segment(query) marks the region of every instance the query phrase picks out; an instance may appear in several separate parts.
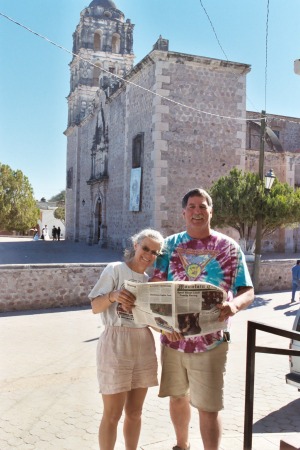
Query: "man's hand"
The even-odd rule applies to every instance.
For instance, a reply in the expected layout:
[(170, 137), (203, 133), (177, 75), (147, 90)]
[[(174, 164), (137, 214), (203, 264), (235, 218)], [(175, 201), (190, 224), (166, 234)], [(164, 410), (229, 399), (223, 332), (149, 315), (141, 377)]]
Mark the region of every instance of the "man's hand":
[(239, 310), (236, 305), (232, 302), (225, 301), (221, 303), (223, 304), (218, 304), (216, 305), (217, 307), (220, 311), (220, 315), (218, 319), (221, 322), (226, 320), (230, 317), (235, 315), (238, 311)]

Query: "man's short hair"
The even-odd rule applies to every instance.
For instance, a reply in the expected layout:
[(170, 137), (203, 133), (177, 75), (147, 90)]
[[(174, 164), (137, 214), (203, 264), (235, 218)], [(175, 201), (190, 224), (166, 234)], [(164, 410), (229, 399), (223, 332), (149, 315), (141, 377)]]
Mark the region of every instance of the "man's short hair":
[(296, 264), (300, 264), (300, 260), (297, 260)]
[(187, 205), (189, 198), (194, 196), (203, 197), (207, 200), (208, 205), (212, 207), (213, 205), (212, 199), (210, 195), (204, 189), (200, 188), (194, 188), (186, 193), (182, 199), (182, 208), (185, 209)]

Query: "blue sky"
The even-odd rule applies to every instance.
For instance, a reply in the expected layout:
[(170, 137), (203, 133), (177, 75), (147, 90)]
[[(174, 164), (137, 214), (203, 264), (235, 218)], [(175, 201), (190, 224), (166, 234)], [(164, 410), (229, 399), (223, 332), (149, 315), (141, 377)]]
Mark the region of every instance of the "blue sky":
[[(69, 93), (69, 69), (70, 55), (0, 16), (0, 163), (9, 165), (13, 170), (20, 169), (28, 177), (34, 191), (35, 198), (39, 199), (44, 196), (48, 199), (65, 188), (66, 138), (63, 133), (67, 123), (67, 103), (66, 98)], [(223, 49), (229, 60), (249, 64), (253, 67), (247, 78), (247, 110), (260, 111), (265, 108), (265, 79), (267, 0), (148, 0), (115, 0), (117, 7), (135, 24), (134, 39), (134, 50), (136, 63), (149, 53), (160, 34), (169, 41), (170, 50), (221, 59), (226, 59), (218, 43), (202, 5), (208, 13)], [(268, 113), (300, 117), (300, 76), (294, 73), (294, 59), (300, 59), (300, 33), (299, 29), (300, 5), (299, 0), (269, 0), (267, 87), (266, 109)], [(92, 0), (0, 0), (0, 12), (8, 16), (66, 48), (72, 51), (72, 35), (79, 21), (80, 13)]]

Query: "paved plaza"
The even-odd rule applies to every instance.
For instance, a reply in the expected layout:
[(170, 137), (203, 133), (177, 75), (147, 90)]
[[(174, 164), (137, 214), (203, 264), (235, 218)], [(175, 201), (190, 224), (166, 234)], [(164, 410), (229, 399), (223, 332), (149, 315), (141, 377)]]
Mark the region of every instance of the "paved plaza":
[[(7, 313), (0, 313), (0, 450), (98, 450), (97, 436), (102, 410), (102, 404), (97, 385), (95, 359), (96, 345), (101, 329), (98, 315), (93, 315), (89, 307)], [(223, 414), (224, 430), (222, 444), (222, 450), (243, 450), (244, 404), (247, 320), (251, 320), (290, 330), (300, 303), (290, 306), (290, 291), (259, 295), (249, 310), (239, 312), (232, 321), (231, 329), (232, 339), (226, 376), (225, 407)], [(289, 370), (288, 356), (259, 354), (256, 356), (253, 440), (253, 450), (279, 450), (279, 440), (285, 436), (293, 436), (300, 439), (300, 395), (297, 389), (285, 384), (285, 375)], [(139, 448), (145, 450), (170, 450), (174, 444), (174, 434), (168, 412), (168, 400), (157, 398), (158, 388), (151, 388), (148, 392), (143, 411), (143, 422)], [(288, 348), (288, 339), (258, 331), (257, 345)], [(191, 450), (202, 450), (196, 411), (194, 409), (190, 428)], [(120, 423), (116, 450), (125, 450)], [(155, 332), (155, 339), (159, 356), (159, 337)]]

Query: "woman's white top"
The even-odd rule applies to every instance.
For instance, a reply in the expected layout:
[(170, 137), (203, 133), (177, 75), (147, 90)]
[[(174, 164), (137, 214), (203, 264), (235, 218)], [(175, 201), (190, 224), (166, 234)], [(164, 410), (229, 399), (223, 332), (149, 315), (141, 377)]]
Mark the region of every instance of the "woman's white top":
[[(130, 269), (125, 262), (113, 262), (106, 266), (96, 284), (88, 296), (91, 300), (97, 297), (108, 293), (114, 290), (119, 290), (125, 288), (125, 280), (129, 280), (137, 282), (144, 283), (148, 281), (148, 275), (135, 272)], [(146, 325), (138, 325), (134, 323), (132, 314), (127, 312), (122, 309), (122, 305), (114, 301), (104, 312), (100, 313), (101, 323), (106, 326), (122, 326), (136, 328), (142, 328)]]

